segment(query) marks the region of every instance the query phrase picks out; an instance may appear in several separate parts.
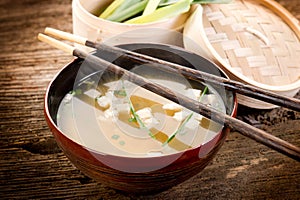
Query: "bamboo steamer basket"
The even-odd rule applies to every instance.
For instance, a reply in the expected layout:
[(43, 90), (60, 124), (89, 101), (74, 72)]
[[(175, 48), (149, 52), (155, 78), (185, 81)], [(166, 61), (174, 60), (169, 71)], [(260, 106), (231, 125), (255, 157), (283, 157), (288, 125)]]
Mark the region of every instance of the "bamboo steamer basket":
[[(232, 79), (280, 94), (292, 97), (299, 91), (300, 87), (300, 30), (299, 21), (295, 18), (288, 11), (275, 1), (271, 0), (236, 0), (228, 4), (217, 4), (197, 5), (185, 25), (184, 32), (184, 45), (186, 49), (193, 51), (210, 59), (220, 66), (228, 75)], [(238, 100), (240, 104), (259, 109), (270, 109), (276, 106), (241, 95), (238, 95)]]

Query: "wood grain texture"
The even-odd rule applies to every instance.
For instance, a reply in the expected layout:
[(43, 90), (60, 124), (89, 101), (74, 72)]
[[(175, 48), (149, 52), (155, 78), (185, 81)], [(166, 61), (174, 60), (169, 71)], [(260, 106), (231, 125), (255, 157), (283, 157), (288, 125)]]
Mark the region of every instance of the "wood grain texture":
[[(0, 199), (7, 199), (157, 199), (300, 199), (300, 167), (299, 163), (259, 144), (233, 131), (229, 136), (213, 162), (197, 175), (172, 189), (158, 194), (147, 196), (132, 196), (109, 188), (92, 180), (84, 175), (72, 165), (58, 147), (44, 119), (43, 112), (43, 99), (47, 85), (60, 68), (73, 59), (64, 53), (38, 41), (36, 37), (38, 33), (43, 31), (46, 25), (67, 31), (72, 31), (71, 6), (71, 0), (51, 0), (47, 1), (29, 0), (0, 0), (0, 118)], [(280, 108), (267, 111), (261, 111), (239, 107), (238, 118), (248, 122), (300, 147), (300, 113)], [(300, 20), (300, 0), (277, 0)]]

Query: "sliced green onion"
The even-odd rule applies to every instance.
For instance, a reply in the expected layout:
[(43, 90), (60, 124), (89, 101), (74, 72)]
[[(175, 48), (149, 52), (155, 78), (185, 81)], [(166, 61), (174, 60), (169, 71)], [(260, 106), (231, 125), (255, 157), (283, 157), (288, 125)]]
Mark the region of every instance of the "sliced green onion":
[(125, 85), (124, 87), (124, 83), (122, 80), (122, 90), (124, 93), (126, 97), (129, 104), (130, 110), (131, 114), (132, 112), (133, 117), (129, 119), (129, 122), (137, 122), (139, 124), (140, 128), (145, 129), (152, 138), (156, 138), (155, 137), (152, 133), (146, 126), (143, 122), (140, 117), (136, 112), (133, 106), (131, 101), (126, 92)]
[(148, 23), (172, 17), (188, 11), (189, 11), (191, 2), (193, 2), (190, 0), (181, 0), (177, 2), (168, 6), (163, 7), (159, 8), (156, 10), (151, 14), (143, 16), (136, 17), (127, 21), (125, 21), (125, 23), (130, 24), (137, 24)]
[(140, 128), (145, 129), (152, 138), (156, 138), (155, 137), (152, 133), (146, 126), (143, 122), (140, 117), (136, 112), (133, 106), (131, 101), (130, 100), (129, 98), (130, 113), (131, 112), (133, 116), (133, 118), (129, 119), (131, 122), (135, 122), (135, 121), (139, 124)]
[(102, 18), (106, 18), (114, 12), (124, 1), (125, 0), (114, 0), (101, 14), (99, 17)]
[(191, 118), (193, 115), (193, 113), (190, 113), (182, 122), (178, 128), (167, 140), (163, 145), (165, 145), (170, 142), (173, 138), (175, 138), (176, 135), (182, 131), (185, 127), (185, 126)]
[(83, 94), (83, 93), (82, 89), (77, 88), (77, 89), (71, 91), (70, 94), (75, 95), (79, 95)]
[(207, 94), (208, 90), (208, 88), (206, 85), (203, 91), (202, 91), (200, 96), (198, 100), (200, 102), (201, 102), (204, 95)]
[(113, 94), (117, 97), (126, 97), (126, 91), (123, 89), (119, 90), (114, 90)]
[[(193, 115), (193, 112), (189, 114), (182, 122), (178, 128), (167, 140), (163, 145), (165, 145), (171, 141), (171, 140), (175, 138), (175, 137), (178, 133), (182, 132), (182, 131), (185, 127), (186, 125), (189, 121)], [(198, 100), (200, 103), (203, 97), (208, 91), (208, 87), (206, 85), (203, 91), (202, 91), (200, 96)]]

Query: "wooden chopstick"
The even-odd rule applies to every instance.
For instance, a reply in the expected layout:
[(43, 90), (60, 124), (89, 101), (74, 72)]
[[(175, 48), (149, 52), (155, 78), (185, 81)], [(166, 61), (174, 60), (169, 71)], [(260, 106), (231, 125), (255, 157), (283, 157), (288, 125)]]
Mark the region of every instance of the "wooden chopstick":
[(290, 157), (300, 162), (300, 148), (293, 145), (264, 131), (254, 127), (244, 122), (225, 114), (220, 112), (213, 108), (207, 106), (195, 100), (189, 98), (175, 91), (173, 91), (163, 86), (154, 83), (142, 77), (111, 63), (96, 56), (89, 54), (74, 47), (69, 45), (67, 45), (62, 42), (50, 37), (40, 33), (38, 36), (38, 39), (75, 56), (79, 57), (83, 59), (96, 69), (100, 69), (107, 70), (121, 76), (126, 79), (144, 88), (183, 106), (212, 120), (228, 127), (236, 130), (242, 134), (281, 153)]
[(145, 62), (156, 63), (160, 65), (152, 65), (160, 70), (162, 70), (170, 72), (179, 73), (187, 78), (191, 80), (198, 81), (204, 81), (209, 83), (218, 85), (222, 86), (228, 90), (269, 103), (288, 108), (296, 111), (300, 111), (300, 100), (298, 99), (289, 97), (272, 92), (253, 86), (249, 85), (236, 81), (213, 75), (208, 73), (193, 69), (177, 64), (142, 54), (123, 49), (118, 47), (110, 46), (100, 43), (90, 41), (86, 38), (62, 31), (48, 27), (45, 29), (45, 33), (52, 35), (52, 36), (67, 40), (83, 45), (107, 52), (113, 53), (118, 55), (127, 57), (136, 61)]

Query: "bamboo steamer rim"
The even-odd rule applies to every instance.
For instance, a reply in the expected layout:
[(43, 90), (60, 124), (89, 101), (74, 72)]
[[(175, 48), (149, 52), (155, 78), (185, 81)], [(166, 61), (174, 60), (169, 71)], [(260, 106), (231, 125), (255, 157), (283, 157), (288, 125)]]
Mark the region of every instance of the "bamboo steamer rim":
[[(202, 6), (198, 5), (194, 8), (194, 12), (190, 18), (202, 16), (202, 19), (196, 19), (198, 29), (196, 30), (200, 32), (201, 41), (199, 43), (204, 46), (210, 55), (211, 59), (221, 66), (224, 71), (233, 79), (241, 81), (261, 88), (276, 92), (284, 92), (294, 90), (299, 90), (300, 86), (300, 73), (297, 73), (295, 80), (285, 84), (277, 85), (267, 84), (263, 82), (258, 81), (248, 77), (242, 73), (238, 72), (223, 58), (220, 55), (210, 42), (204, 29), (203, 18), (205, 17), (203, 12), (206, 5)], [(272, 0), (235, 0), (235, 2), (239, 2), (246, 3), (250, 2), (255, 3), (255, 6), (263, 6), (277, 16), (283, 21), (295, 35), (299, 44), (300, 38), (300, 28), (298, 20), (289, 12), (283, 7), (278, 3)], [(184, 32), (187, 36), (191, 36), (197, 43), (196, 35), (190, 33), (194, 27), (187, 23), (185, 27)], [(227, 5), (220, 4), (212, 6), (217, 6), (221, 8)], [(300, 66), (300, 61), (296, 67), (299, 72)], [(202, 27), (200, 30), (198, 26)], [(300, 47), (300, 44), (297, 46)]]

